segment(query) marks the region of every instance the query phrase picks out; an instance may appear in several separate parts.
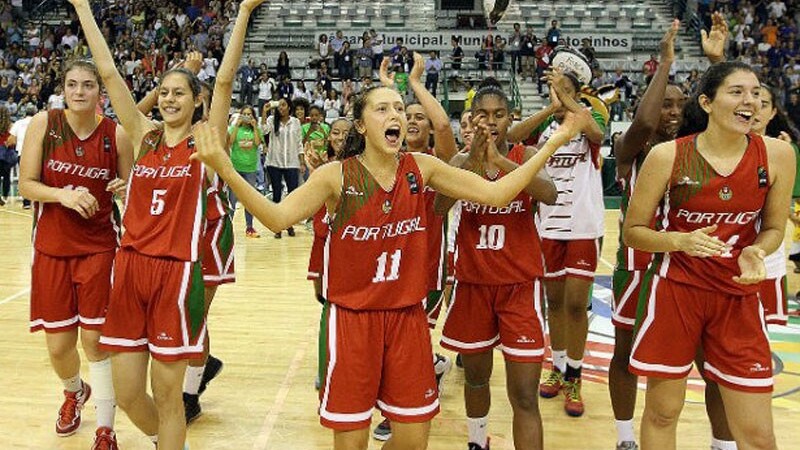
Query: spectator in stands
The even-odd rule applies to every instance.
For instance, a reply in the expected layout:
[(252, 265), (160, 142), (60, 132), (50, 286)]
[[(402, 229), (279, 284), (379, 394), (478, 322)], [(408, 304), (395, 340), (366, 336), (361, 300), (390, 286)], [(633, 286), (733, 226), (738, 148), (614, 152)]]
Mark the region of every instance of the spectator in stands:
[(797, 92), (792, 92), (789, 96), (789, 101), (786, 107), (787, 114), (795, 127), (800, 126), (800, 98)]
[(63, 93), (63, 89), (60, 83), (55, 88), (54, 92), (48, 97), (47, 106), (47, 110), (65, 109), (65, 99)]
[(338, 93), (335, 89), (331, 89), (327, 91), (328, 95), (324, 103), (325, 121), (328, 124), (333, 124), (341, 115), (341, 101), (339, 97)]
[(309, 101), (304, 99), (297, 98), (292, 101), (292, 105), (294, 112), (295, 117), (300, 121), (301, 125), (309, 122), (309, 118), (311, 105)]
[(552, 47), (554, 47), (559, 44), (559, 40), (561, 37), (561, 31), (558, 27), (558, 20), (551, 20), (551, 27), (548, 31), (546, 37), (547, 44)]
[(596, 58), (596, 51), (594, 47), (593, 47), (589, 38), (583, 38), (581, 41), (581, 46), (579, 50), (586, 58), (590, 65), (594, 69), (599, 67), (599, 63)]
[(327, 94), (322, 83), (316, 83), (311, 99), (311, 104), (322, 108), (324, 107), (324, 103), (327, 98)]
[[(264, 141), (264, 137), (259, 129), (253, 108), (245, 105), (240, 111), (239, 117), (234, 124), (228, 128), (228, 143), (230, 150), (230, 157), (235, 170), (253, 187), (257, 187), (257, 175), (261, 152), (261, 145)], [(260, 238), (260, 234), (255, 229), (253, 223), (253, 215), (245, 208), (246, 236), (252, 238)], [(235, 213), (237, 199), (233, 191), (229, 190), (231, 208)]]
[(774, 47), (777, 43), (777, 39), (778, 29), (775, 25), (772, 19), (769, 19), (764, 26), (761, 27), (760, 32), (762, 37), (762, 41), (772, 47)]
[(372, 44), (371, 42), (371, 38), (367, 37), (362, 40), (362, 47), (358, 50), (356, 54), (359, 70), (359, 78), (367, 77), (372, 78), (373, 74), (373, 57), (374, 57)]
[(286, 51), (281, 51), (279, 54), (276, 65), (276, 78), (281, 79), (286, 76), (291, 77), (291, 72), (290, 63)]
[(497, 34), (494, 38), (494, 42), (491, 51), (491, 58), (492, 70), (497, 71), (502, 70), (505, 59), (505, 50), (506, 44), (504, 38)]
[(331, 50), (333, 55), (333, 68), (337, 71), (337, 75), (342, 76), (338, 73), (340, 62), (342, 46), (343, 48), (345, 41), (343, 37), (343, 33), (341, 30), (337, 30), (334, 37), (330, 41)]
[(255, 89), (254, 85), (257, 76), (254, 59), (249, 59), (247, 64), (241, 67), (238, 71), (240, 83), (240, 103), (243, 105), (251, 105), (253, 100), (253, 96)]
[(274, 79), (269, 76), (268, 72), (264, 71), (260, 75), (258, 86), (258, 111), (263, 111), (264, 105), (272, 100), (277, 86)]
[[(288, 76), (284, 76), (278, 88), (278, 97), (285, 100), (289, 101), (293, 98), (294, 88), (290, 78)], [(266, 131), (265, 134), (269, 134)]]
[(338, 61), (337, 69), (339, 77), (343, 80), (351, 80), (354, 76), (353, 59), (353, 53), (350, 47), (350, 41), (345, 41), (340, 49), (336, 54)]
[(646, 84), (649, 84), (649, 81), (655, 73), (658, 67), (658, 60), (656, 54), (651, 54), (650, 59), (645, 62), (642, 67), (642, 72), (646, 80)]
[[(24, 141), (27, 129), (33, 117), (37, 112), (35, 105), (29, 104), (24, 108), (25, 117), (15, 122), (11, 127), (9, 131), (10, 136), (7, 138), (6, 145), (9, 147), (15, 147), (19, 153), (24, 146)], [(26, 199), (23, 199), (23, 209), (30, 209), (30, 201)]]
[(787, 8), (784, 2), (779, 0), (774, 0), (769, 3), (768, 7), (769, 13), (769, 17), (777, 20), (783, 17), (787, 10)]
[(545, 70), (549, 67), (552, 53), (554, 52), (554, 48), (545, 42), (536, 42), (535, 52), (536, 60), (536, 77), (538, 94), (543, 95), (542, 85), (544, 84), (543, 78), (545, 74)]
[[(311, 98), (311, 92), (307, 89), (305, 84), (303, 80), (298, 80), (293, 96), (293, 100), (300, 98), (310, 102)], [(295, 109), (297, 106), (295, 103)], [(305, 113), (305, 110), (302, 112)]]
[(11, 169), (17, 162), (16, 160), (18, 155), (15, 149), (8, 144), (8, 140), (10, 136), (11, 118), (8, 110), (4, 107), (0, 105), (0, 206), (4, 206), (7, 198), (9, 197), (11, 182)]
[(390, 49), (390, 56), (394, 57), (394, 56), (398, 54), (403, 47), (404, 42), (402, 37), (398, 37), (395, 41), (395, 45)]
[(380, 65), (383, 58), (383, 38), (373, 29), (369, 29), (369, 37), (370, 37), (373, 56), (373, 70), (377, 69)]
[(323, 88), (326, 93), (332, 89), (332, 78), (328, 70), (328, 65), (323, 61), (317, 71), (316, 82), (322, 84)]
[(61, 40), (61, 45), (68, 48), (72, 49), (77, 46), (79, 40), (77, 36), (73, 34), (71, 29), (69, 27), (64, 35)]
[(326, 65), (329, 64), (332, 51), (331, 45), (328, 41), (328, 36), (324, 33), (319, 35), (318, 42), (315, 43), (315, 49), (317, 53), (316, 64), (320, 65), (324, 62)]
[(425, 63), (425, 71), (426, 75), (425, 86), (428, 91), (431, 92), (434, 97), (436, 96), (439, 79), (439, 74), (442, 69), (442, 61), (439, 59), (437, 51), (430, 51), (430, 58)]
[[(268, 151), (266, 157), (267, 170), (272, 187), (273, 201), (279, 203), (282, 197), (283, 182), (285, 182), (289, 194), (297, 188), (299, 180), (300, 156), (303, 152), (301, 125), (298, 119), (293, 116), (290, 103), (283, 97), (279, 102), (279, 106), (274, 109), (274, 114), (268, 117), (263, 131), (265, 135), (269, 135)], [(287, 229), (289, 236), (296, 236), (293, 227)], [(282, 238), (282, 233), (278, 232), (273, 236), (278, 239)]]
[(511, 71), (521, 74), (520, 53), (523, 37), (519, 23), (514, 23), (513, 27), (513, 31), (508, 38), (507, 50), (511, 58)]

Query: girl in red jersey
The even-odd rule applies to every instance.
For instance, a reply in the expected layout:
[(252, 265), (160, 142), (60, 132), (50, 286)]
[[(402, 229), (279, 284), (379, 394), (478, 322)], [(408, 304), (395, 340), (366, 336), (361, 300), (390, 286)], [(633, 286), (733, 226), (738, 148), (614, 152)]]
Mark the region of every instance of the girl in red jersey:
[[(543, 436), (536, 391), (544, 350), (544, 326), (541, 308), (543, 263), (539, 237), (533, 219), (533, 200), (554, 203), (558, 194), (552, 181), (543, 170), (525, 189), (503, 208), (491, 208), (479, 203), (462, 201), (455, 246), (455, 284), (443, 331), (441, 346), (461, 353), (465, 379), (464, 394), (467, 417), (469, 449), (488, 449), (488, 416), (491, 400), (489, 384), (493, 363), (493, 349), (498, 346), (502, 349), (507, 369), (507, 390), (513, 412), (514, 444), (517, 449), (543, 449)], [(478, 90), (471, 106), (476, 132), (471, 153), (457, 155), (451, 163), (457, 167), (470, 168), (488, 180), (506, 177), (537, 152), (535, 148), (508, 144), (507, 132), (511, 122), (507, 97), (497, 84), (491, 84), (487, 79)], [(477, 160), (475, 149), (487, 147), (487, 157)]]
[[(623, 241), (630, 247), (656, 254), (642, 289), (648, 294), (641, 306), (630, 362), (631, 373), (648, 376), (647, 398), (641, 431), (643, 450), (676, 448), (676, 426), (684, 401), (687, 378), (698, 346), (705, 353), (704, 375), (718, 384), (731, 430), (739, 448), (776, 449), (771, 416), (772, 361), (757, 290), (765, 275), (764, 257), (782, 244), (794, 177), (794, 153), (787, 143), (749, 133), (760, 107), (760, 82), (749, 66), (738, 62), (723, 62), (710, 67), (701, 80), (698, 91), (684, 109), (683, 131), (696, 133), (654, 147), (643, 164), (623, 227)], [(651, 228), (655, 210), (663, 199), (662, 233)]]
[(439, 409), (426, 317), (422, 303), (427, 293), (427, 265), (419, 263), (427, 258), (427, 217), (423, 191), (427, 184), (447, 196), (503, 207), (534, 178), (554, 149), (565, 142), (583, 125), (571, 117), (560, 129), (554, 140), (518, 169), (493, 183), (469, 172), (452, 167), (429, 155), (400, 152), (407, 126), (404, 103), (397, 92), (383, 87), (364, 91), (354, 104), (354, 124), (341, 162), (332, 162), (319, 167), (306, 182), (278, 205), (264, 198), (234, 171), (215, 130), (202, 126), (197, 129), (197, 157), (216, 170), (260, 221), (273, 230), (280, 230), (325, 206), (332, 219), (324, 253), (323, 294), (328, 301), (321, 336), (327, 344), (326, 368), (320, 395), (321, 424), (334, 430), (334, 449), (367, 449), (371, 414), (376, 404), (392, 422), (392, 437), (383, 448), (390, 449), (425, 449), (431, 421)]
[(104, 323), (111, 289), (112, 266), (119, 240), (119, 212), (113, 199), (114, 191), (122, 195), (132, 162), (132, 145), (123, 129), (109, 119), (95, 114), (95, 107), (100, 96), (101, 83), (96, 67), (89, 61), (77, 60), (67, 64), (64, 73), (64, 90), (67, 109), (40, 113), (33, 117), (25, 142), (21, 164), (20, 191), (23, 196), (36, 202), (33, 248), (30, 331), (45, 330), (51, 364), (64, 385), (65, 400), (58, 414), (56, 429), (58, 436), (68, 436), (76, 432), (81, 422), (81, 410), (93, 389), (80, 379), (80, 361), (76, 346), (79, 326), (81, 340), (89, 365), (97, 411), (98, 426), (93, 449), (116, 449), (116, 438), (113, 431), (115, 406), (109, 355), (98, 348), (100, 329)]
[[(125, 232), (115, 262), (114, 281), (108, 315), (101, 339), (101, 347), (116, 352), (112, 359), (115, 388), (119, 403), (136, 426), (158, 443), (159, 449), (176, 450), (184, 447), (186, 422), (181, 394), (187, 359), (202, 357), (205, 327), (201, 237), (205, 224), (206, 188), (215, 175), (200, 163), (189, 159), (194, 150), (192, 124), (202, 115), (199, 80), (190, 71), (183, 69), (169, 71), (162, 76), (158, 96), (158, 107), (163, 119), (161, 126), (150, 121), (137, 108), (122, 78), (116, 69), (113, 58), (93, 17), (88, 1), (72, 0), (117, 115), (132, 139), (137, 157), (127, 189)], [(249, 15), (264, 0), (245, 0), (241, 5), (223, 63), (218, 73), (209, 119), (220, 131), (220, 139), (224, 138), (236, 65), (241, 55)], [(152, 398), (146, 392), (147, 371), (151, 356)]]

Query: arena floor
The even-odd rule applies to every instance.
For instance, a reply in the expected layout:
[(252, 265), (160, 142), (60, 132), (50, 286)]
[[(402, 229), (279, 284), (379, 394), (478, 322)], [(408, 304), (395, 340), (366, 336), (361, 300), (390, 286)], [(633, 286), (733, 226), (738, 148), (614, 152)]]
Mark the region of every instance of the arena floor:
[[(316, 411), (318, 403), (314, 383), (317, 360), (317, 333), (320, 307), (314, 299), (312, 286), (305, 278), (312, 233), (299, 226), (297, 237), (274, 240), (271, 233), (261, 227), (262, 239), (245, 239), (242, 213), (236, 216), (236, 254), (237, 284), (221, 287), (209, 316), (213, 354), (225, 361), (225, 368), (202, 397), (203, 415), (190, 426), (188, 434), (192, 449), (253, 449), (296, 450), (331, 449), (331, 433), (319, 425)], [(0, 357), (0, 377), (3, 394), (0, 403), (0, 449), (85, 450), (91, 445), (94, 429), (94, 408), (85, 408), (83, 427), (73, 437), (59, 438), (54, 434), (54, 423), (62, 397), (60, 383), (50, 367), (42, 333), (28, 333), (31, 213), (16, 206), (0, 208), (0, 258), (4, 275), (0, 290), (0, 348), (5, 349)], [(583, 391), (587, 414), (577, 419), (565, 416), (560, 398), (540, 401), (545, 433), (545, 449), (613, 449), (616, 435), (607, 388), (607, 366), (611, 355), (610, 276), (618, 235), (616, 211), (606, 211), (607, 234), (594, 295)], [(773, 415), (780, 449), (798, 448), (800, 433), (800, 321), (787, 326), (769, 329), (780, 371), (777, 375)], [(454, 368), (445, 382), (441, 413), (433, 422), (429, 450), (466, 448), (466, 429), (462, 394), (463, 372)], [(702, 402), (702, 381), (694, 379), (691, 385), (679, 427), (678, 449), (708, 449), (710, 442), (710, 431)], [(504, 370), (500, 353), (496, 353), (495, 373), (492, 380), (493, 406), (490, 416), (491, 445), (494, 450), (512, 449), (510, 408), (505, 393)], [(116, 426), (121, 450), (152, 450), (152, 444), (118, 411)], [(800, 275), (789, 273), (790, 294), (799, 290)], [(641, 390), (636, 418), (638, 432), (644, 394)], [(380, 442), (372, 440), (369, 449), (380, 449)], [(381, 420), (376, 412), (374, 424)]]

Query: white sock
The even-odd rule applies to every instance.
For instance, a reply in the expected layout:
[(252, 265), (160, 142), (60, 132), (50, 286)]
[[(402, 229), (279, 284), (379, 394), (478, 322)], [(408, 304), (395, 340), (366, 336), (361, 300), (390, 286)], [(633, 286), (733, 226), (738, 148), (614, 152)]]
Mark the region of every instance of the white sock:
[(90, 378), (93, 386), (93, 396), (96, 409), (96, 419), (98, 427), (105, 427), (113, 429), (115, 416), (115, 398), (113, 386), (111, 362), (110, 357), (101, 361), (89, 363)]
[(616, 425), (618, 437), (618, 443), (629, 441), (635, 441), (634, 424), (633, 418), (629, 420), (616, 420)]
[(717, 439), (712, 436), (712, 447), (716, 450), (737, 450), (737, 446), (735, 441), (728, 441)]
[(477, 444), (482, 448), (486, 447), (488, 440), (488, 416), (478, 418), (467, 418), (468, 432), (468, 442)]
[(562, 374), (566, 372), (566, 358), (567, 358), (566, 354), (566, 350), (552, 350), (553, 366), (559, 370)]
[(63, 384), (66, 391), (71, 392), (77, 392), (81, 391), (82, 387), (82, 383), (79, 373), (73, 377), (61, 380)]
[(574, 369), (580, 369), (582, 366), (582, 359), (575, 360), (565, 356), (565, 361), (567, 366), (571, 367)]
[(198, 394), (199, 389), (202, 379), (205, 367), (205, 365), (200, 367), (187, 366), (185, 374), (184, 388), (184, 392), (188, 394), (194, 395)]

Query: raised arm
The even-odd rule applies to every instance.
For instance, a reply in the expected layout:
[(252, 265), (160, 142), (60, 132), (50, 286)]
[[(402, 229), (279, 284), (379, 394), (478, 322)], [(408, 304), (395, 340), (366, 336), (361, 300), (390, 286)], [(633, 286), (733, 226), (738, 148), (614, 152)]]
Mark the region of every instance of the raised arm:
[(719, 62), (725, 61), (725, 55), (724, 51), (729, 32), (728, 26), (723, 14), (717, 11), (712, 14), (712, 26), (710, 32), (706, 32), (706, 30), (701, 30), (701, 42), (704, 53), (711, 63), (715, 64)]
[(552, 70), (548, 75), (548, 82), (553, 88), (556, 94), (566, 109), (576, 115), (581, 117), (581, 122), (583, 125), (582, 132), (590, 142), (597, 144), (602, 143), (605, 133), (605, 129), (594, 118), (591, 111), (587, 109), (576, 101), (572, 96), (566, 94), (561, 88), (561, 84), (558, 79), (564, 76), (557, 70)]
[(511, 127), (507, 134), (507, 139), (513, 143), (519, 143), (529, 138), (534, 131), (561, 107), (561, 102), (551, 85), (550, 90), (550, 99), (551, 103), (545, 108)]
[[(186, 68), (196, 75), (199, 74), (203, 64), (203, 57), (201, 53), (196, 51), (188, 53), (185, 60), (176, 66), (175, 68), (182, 67)], [(146, 116), (148, 114), (156, 107), (158, 99), (158, 88), (156, 88), (147, 93), (137, 104), (139, 111)]]
[(144, 135), (152, 126), (146, 116), (139, 111), (133, 98), (124, 80), (118, 71), (112, 55), (98, 26), (93, 16), (88, 0), (68, 0), (75, 8), (88, 44), (91, 50), (94, 60), (120, 122), (126, 130), (135, 144), (139, 143)]
[(214, 93), (209, 114), (209, 123), (221, 133), (220, 140), (224, 140), (224, 134), (227, 129), (227, 125), (233, 89), (233, 85), (238, 65), (242, 55), (247, 26), (251, 13), (265, 0), (244, 0), (240, 6), (233, 30), (221, 64), (217, 72), (214, 88)]
[(229, 186), (243, 205), (264, 225), (275, 232), (285, 229), (303, 219), (310, 217), (328, 201), (333, 200), (341, 189), (341, 165), (337, 162), (325, 164), (313, 173), (306, 182), (277, 204), (265, 198), (235, 171), (229, 157), (224, 151), (220, 133), (208, 124), (202, 124), (195, 127), (194, 134), (197, 152), (192, 155), (192, 159), (199, 159), (214, 170)]
[(630, 128), (618, 138), (615, 150), (618, 176), (626, 176), (636, 158), (643, 150), (648, 141), (657, 130), (661, 116), (661, 111), (669, 78), (669, 73), (674, 60), (674, 42), (678, 31), (679, 21), (675, 20), (663, 37), (660, 44), (661, 49), (660, 62), (655, 74), (642, 98)]
[(425, 87), (422, 77), (424, 70), (424, 59), (419, 53), (413, 52), (414, 64), (409, 77), (409, 83), (416, 97), (420, 104), (424, 109), (433, 126), (436, 156), (443, 161), (448, 162), (457, 152), (457, 146), (451, 125), (447, 114), (438, 101)]

